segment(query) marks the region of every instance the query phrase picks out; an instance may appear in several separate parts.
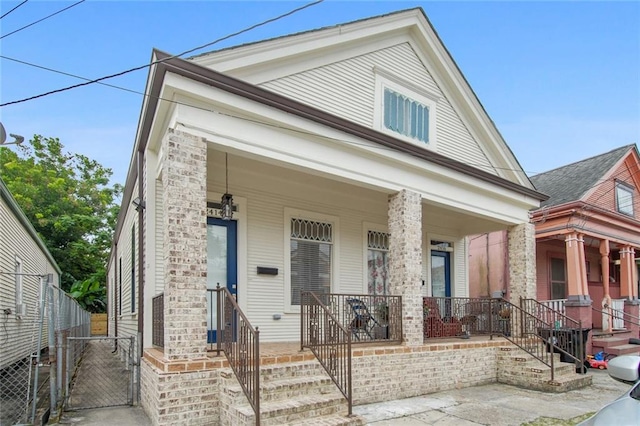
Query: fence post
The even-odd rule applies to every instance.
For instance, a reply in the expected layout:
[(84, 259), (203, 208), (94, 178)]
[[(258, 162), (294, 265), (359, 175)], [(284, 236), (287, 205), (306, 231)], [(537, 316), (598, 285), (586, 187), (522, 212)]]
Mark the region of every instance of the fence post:
[(490, 298), (489, 301), (489, 326), (490, 340), (494, 339), (493, 338), (493, 298)]
[(222, 304), (220, 286), (217, 282), (216, 291), (216, 356), (220, 356), (221, 348), (221, 326)]

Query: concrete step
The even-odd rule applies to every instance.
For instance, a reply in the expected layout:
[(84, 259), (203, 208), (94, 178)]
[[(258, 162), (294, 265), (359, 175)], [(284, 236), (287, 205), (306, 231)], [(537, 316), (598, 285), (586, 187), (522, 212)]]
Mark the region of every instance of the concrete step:
[(622, 335), (606, 336), (594, 337), (592, 340), (592, 345), (595, 346), (602, 347), (615, 346), (621, 344), (627, 344), (631, 336), (630, 332), (629, 334)]
[(286, 425), (307, 426), (363, 426), (367, 423), (362, 417), (355, 415), (350, 416), (337, 414), (317, 417), (313, 418), (302, 419), (289, 423), (285, 423)]
[(607, 353), (615, 355), (640, 355), (640, 345), (630, 344), (622, 344), (624, 345), (610, 346), (603, 350)]
[[(303, 395), (287, 400), (281, 400), (261, 402), (260, 413), (261, 411), (261, 425), (265, 426), (276, 425), (295, 424), (304, 420), (327, 416), (346, 416), (348, 409), (347, 403), (341, 394), (337, 395)], [(245, 425), (251, 425), (255, 424), (255, 414), (251, 406), (248, 404), (236, 404), (232, 407), (237, 413), (238, 424)]]
[[(307, 376), (284, 378), (276, 380), (272, 380), (265, 383), (261, 382), (260, 389), (261, 401), (271, 401), (281, 399), (288, 399), (293, 398), (299, 395), (307, 395), (311, 394), (316, 395), (341, 394), (337, 387), (328, 375), (322, 376)], [(240, 385), (234, 381), (223, 384), (223, 392), (235, 401), (240, 402), (244, 401), (244, 394)]]
[(312, 360), (310, 361), (304, 361), (285, 364), (267, 365), (263, 365), (260, 367), (261, 381), (266, 383), (271, 380), (276, 380), (280, 378), (285, 378), (311, 376), (325, 375), (325, 371), (321, 365), (317, 360)]

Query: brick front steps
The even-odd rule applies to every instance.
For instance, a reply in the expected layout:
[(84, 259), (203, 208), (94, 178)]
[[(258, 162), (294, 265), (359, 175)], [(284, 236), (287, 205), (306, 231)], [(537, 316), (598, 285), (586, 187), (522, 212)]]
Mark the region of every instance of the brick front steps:
[[(261, 425), (325, 425), (329, 426), (352, 425), (363, 425), (364, 421), (359, 416), (347, 416), (348, 410), (347, 401), (316, 360), (267, 366), (261, 366)], [(255, 425), (255, 415), (232, 372), (228, 370), (221, 373), (221, 424)]]
[(519, 348), (513, 347), (504, 347), (499, 349), (498, 358), (498, 382), (546, 392), (563, 392), (588, 386), (592, 383), (591, 375), (575, 374), (575, 364), (560, 362), (560, 354), (554, 354), (554, 379), (551, 381), (551, 368)]
[(640, 345), (629, 344), (629, 339), (634, 336), (629, 332), (614, 332), (616, 333), (594, 335), (592, 339), (592, 345), (594, 354), (600, 351), (615, 355), (625, 355), (629, 354), (634, 355), (640, 355)]

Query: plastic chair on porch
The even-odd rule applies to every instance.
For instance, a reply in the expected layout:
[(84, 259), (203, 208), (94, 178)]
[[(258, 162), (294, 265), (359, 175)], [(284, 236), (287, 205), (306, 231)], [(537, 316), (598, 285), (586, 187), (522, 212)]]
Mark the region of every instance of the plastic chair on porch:
[(357, 340), (361, 340), (362, 337), (368, 337), (371, 341), (373, 338), (373, 334), (374, 327), (380, 326), (379, 322), (372, 316), (367, 306), (361, 299), (351, 298), (346, 300), (351, 309), (353, 316), (349, 326), (354, 336)]

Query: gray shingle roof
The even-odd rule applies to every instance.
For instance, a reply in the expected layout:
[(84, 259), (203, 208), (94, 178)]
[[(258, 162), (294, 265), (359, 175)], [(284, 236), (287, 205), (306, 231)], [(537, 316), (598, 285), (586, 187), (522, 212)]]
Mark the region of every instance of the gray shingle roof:
[(537, 190), (549, 196), (549, 199), (541, 203), (541, 207), (558, 205), (572, 201), (580, 200), (591, 188), (595, 186), (614, 165), (632, 149), (636, 149), (634, 144), (624, 146), (602, 154), (529, 177)]

